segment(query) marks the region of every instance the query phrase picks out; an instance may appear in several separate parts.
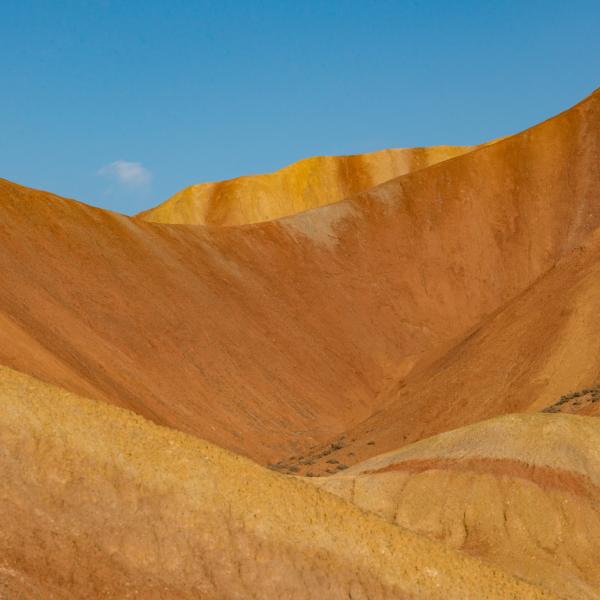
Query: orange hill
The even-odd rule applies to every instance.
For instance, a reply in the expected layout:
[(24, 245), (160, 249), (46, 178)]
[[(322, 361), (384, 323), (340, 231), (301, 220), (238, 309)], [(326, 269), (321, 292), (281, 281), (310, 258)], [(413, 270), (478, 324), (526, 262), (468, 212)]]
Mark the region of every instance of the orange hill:
[(600, 311), (600, 230), (590, 237), (587, 244), (576, 249), (518, 297), (480, 324), (463, 339), (444, 351), (436, 350), (425, 355), (410, 374), (395, 381), (380, 394), (378, 401), (381, 408), (368, 419), (331, 442), (339, 448), (323, 454), (325, 447), (317, 447), (305, 456), (306, 471), (321, 472), (329, 466), (326, 461), (333, 459), (349, 464), (447, 430), (509, 412), (550, 410), (592, 415), (600, 412), (600, 324), (597, 317)]
[[(125, 217), (0, 181), (0, 270), (4, 278), (0, 293), (0, 362), (82, 394), (127, 407), (159, 423), (182, 429), (264, 462), (302, 452), (357, 425), (388, 403), (389, 386), (406, 375), (421, 356), (447, 346), (522, 292), (588, 237), (600, 222), (600, 172), (596, 167), (600, 150), (600, 94), (596, 93), (569, 111), (516, 136), (392, 180), (348, 200), (267, 223), (225, 228), (155, 224)], [(441, 430), (473, 421), (472, 405), (458, 403), (436, 422)], [(412, 430), (428, 436), (427, 415), (416, 414)], [(514, 403), (499, 400), (493, 415), (516, 409)]]

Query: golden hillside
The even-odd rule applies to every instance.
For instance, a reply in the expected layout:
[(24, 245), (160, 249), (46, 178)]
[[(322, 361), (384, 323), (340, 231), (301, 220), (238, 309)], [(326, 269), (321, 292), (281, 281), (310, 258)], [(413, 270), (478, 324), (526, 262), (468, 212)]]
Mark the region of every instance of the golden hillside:
[(240, 225), (272, 220), (336, 202), (391, 179), (434, 164), (473, 150), (474, 146), (437, 146), (426, 148), (392, 149), (350, 156), (323, 156), (304, 159), (273, 173), (240, 177), (226, 181), (198, 184), (186, 188), (158, 206), (137, 216), (147, 221), (163, 223), (197, 224), (217, 226)]
[(233, 598), (342, 598), (507, 599), (511, 598), (550, 599), (554, 596), (476, 560), (397, 527), (295, 479), (277, 475), (253, 463), (193, 437), (156, 426), (124, 410), (82, 398), (6, 368), (0, 368), (0, 471), (0, 493), (3, 503), (0, 532), (0, 593), (7, 598)]

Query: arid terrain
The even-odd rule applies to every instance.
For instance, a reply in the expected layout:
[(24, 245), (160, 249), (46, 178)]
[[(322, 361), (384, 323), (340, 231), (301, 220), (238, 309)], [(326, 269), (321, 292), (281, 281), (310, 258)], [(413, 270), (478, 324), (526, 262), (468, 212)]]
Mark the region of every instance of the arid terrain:
[(525, 131), (476, 146), (391, 149), (364, 155), (308, 158), (274, 173), (190, 186), (133, 218), (0, 179), (0, 600), (119, 598), (284, 599), (600, 599), (600, 274), (600, 90), (567, 111)]

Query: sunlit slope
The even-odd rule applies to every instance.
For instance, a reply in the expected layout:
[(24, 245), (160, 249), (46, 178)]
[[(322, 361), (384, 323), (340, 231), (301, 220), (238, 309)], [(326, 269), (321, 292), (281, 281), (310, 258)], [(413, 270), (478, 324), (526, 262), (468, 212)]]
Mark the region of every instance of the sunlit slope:
[(396, 451), (378, 456), (359, 464), (339, 475), (309, 480), (402, 527), (409, 528), (491, 562), (525, 579), (543, 586), (568, 599), (600, 598), (600, 575), (596, 560), (600, 552), (600, 419), (567, 415), (506, 415), (505, 416), (442, 434)]
[[(600, 412), (600, 394), (595, 391), (600, 381), (600, 233), (596, 231), (585, 245), (576, 249), (536, 283), (448, 350), (428, 357), (407, 376), (399, 379), (381, 394), (379, 411), (359, 426), (350, 429), (338, 443), (342, 447), (314, 461), (307, 469), (317, 473), (330, 465), (325, 461), (333, 459), (349, 464), (443, 431), (509, 412), (539, 411), (547, 409), (593, 415)], [(313, 454), (323, 453), (317, 447)]]
[[(89, 397), (123, 405), (159, 423), (178, 428), (264, 462), (299, 454), (350, 429), (380, 409), (391, 384), (407, 375), (416, 359), (459, 338), (526, 288), (585, 240), (600, 222), (600, 96), (596, 93), (574, 108), (530, 130), (481, 149), (395, 179), (351, 199), (278, 220), (241, 227), (212, 228), (158, 224), (124, 217), (0, 180), (0, 362)], [(474, 420), (472, 405), (455, 403), (449, 408), (453, 421), (435, 421), (453, 428)], [(410, 430), (424, 436), (432, 413), (415, 411)], [(510, 404), (497, 410), (515, 410)]]
[(14, 598), (50, 597), (53, 589), (70, 598), (338, 598), (361, 597), (398, 599), (405, 598), (551, 598), (543, 592), (479, 562), (389, 524), (307, 484), (271, 472), (255, 464), (195, 438), (154, 425), (126, 411), (81, 398), (3, 367), (0, 371), (0, 457), (2, 510), (0, 514), (0, 582)]
[(153, 222), (213, 225), (239, 225), (275, 219), (336, 202), (388, 180), (418, 169), (424, 168), (472, 150), (475, 146), (437, 146), (426, 148), (392, 149), (371, 153), (348, 156), (322, 156), (305, 159), (273, 173), (240, 177), (225, 181), (199, 184), (188, 187), (158, 206), (140, 214), (140, 218)]

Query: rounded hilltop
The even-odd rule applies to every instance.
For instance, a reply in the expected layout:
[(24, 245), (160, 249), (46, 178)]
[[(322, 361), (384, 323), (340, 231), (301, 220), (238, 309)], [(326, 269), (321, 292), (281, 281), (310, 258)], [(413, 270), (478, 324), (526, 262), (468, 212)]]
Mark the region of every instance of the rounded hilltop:
[(194, 224), (216, 226), (242, 225), (273, 220), (337, 202), (394, 178), (438, 163), (473, 150), (475, 146), (436, 146), (432, 147), (401, 149), (390, 149), (369, 153), (346, 156), (319, 156), (301, 160), (273, 173), (244, 176), (218, 182), (197, 184), (186, 188), (156, 207), (140, 213), (137, 217), (151, 222), (180, 224)]

